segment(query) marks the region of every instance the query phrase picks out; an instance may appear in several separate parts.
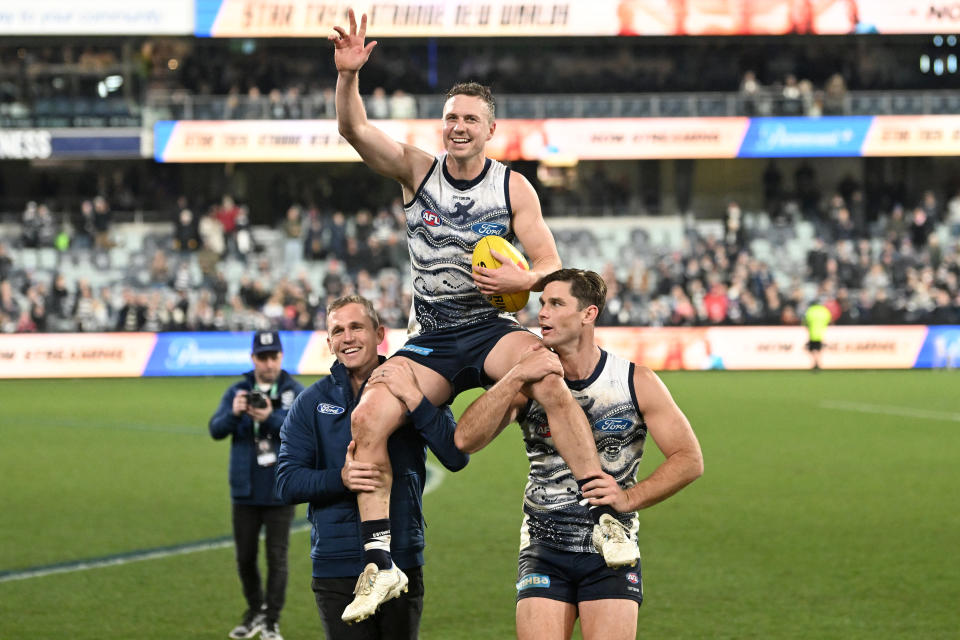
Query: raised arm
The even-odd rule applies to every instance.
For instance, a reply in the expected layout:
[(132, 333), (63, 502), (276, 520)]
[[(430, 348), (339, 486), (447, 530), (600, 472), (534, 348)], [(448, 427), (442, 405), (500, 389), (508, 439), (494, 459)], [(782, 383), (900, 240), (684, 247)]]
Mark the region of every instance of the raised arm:
[(543, 287), (539, 284), (543, 277), (561, 268), (561, 263), (552, 233), (544, 221), (538, 196), (529, 181), (518, 172), (511, 172), (509, 185), (511, 205), (513, 210), (513, 229), (528, 259), (530, 271), (523, 270), (496, 252), (491, 252), (494, 258), (501, 262), (501, 267), (496, 269), (474, 267), (474, 280), (481, 292), (486, 295), (530, 290), (541, 291)]
[(666, 387), (655, 373), (646, 367), (636, 366), (633, 380), (637, 398), (650, 435), (665, 457), (664, 461), (648, 476), (624, 492), (620, 490), (612, 476), (606, 475), (585, 485), (582, 493), (593, 504), (609, 504), (618, 511), (625, 512), (646, 508), (658, 503), (673, 495), (703, 474), (703, 457), (699, 443), (686, 417), (675, 403)]
[(364, 43), (367, 17), (363, 15), (358, 29), (354, 11), (349, 9), (349, 32), (339, 26), (333, 27), (337, 34), (327, 37), (335, 46), (334, 60), (338, 73), (335, 97), (338, 131), (360, 155), (364, 162), (377, 173), (396, 180), (403, 186), (405, 202), (411, 199), (420, 181), (432, 165), (434, 159), (428, 153), (413, 146), (397, 142), (368, 121), (362, 99), (359, 92), (358, 72), (368, 59), (377, 42)]
[(473, 453), (481, 449), (491, 442), (506, 426), (515, 420), (519, 411), (528, 400), (523, 391), (527, 384), (541, 379), (548, 375), (562, 375), (563, 370), (558, 357), (540, 344), (536, 344), (525, 352), (518, 363), (499, 381), (475, 400), (465, 411), (458, 422), (454, 439), (457, 446), (461, 451)]

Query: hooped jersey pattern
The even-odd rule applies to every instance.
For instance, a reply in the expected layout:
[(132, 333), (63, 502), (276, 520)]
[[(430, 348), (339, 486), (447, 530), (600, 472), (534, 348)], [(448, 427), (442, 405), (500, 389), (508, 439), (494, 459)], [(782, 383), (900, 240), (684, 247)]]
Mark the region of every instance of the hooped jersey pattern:
[(512, 243), (515, 238), (512, 227), (512, 211), (509, 199), (510, 170), (500, 162), (488, 159), (478, 178), (468, 181), (454, 180), (445, 169), (445, 154), (437, 158), (411, 202), (405, 205), (408, 242), (412, 273), (413, 297), (409, 333), (413, 335), (474, 323), (503, 314), (491, 305), (472, 280), (472, 251), (479, 239), (487, 235), (500, 235)]
[[(555, 448), (545, 411), (538, 403), (532, 400), (518, 420), (523, 432), (530, 469), (524, 497), (524, 517), (521, 533), (521, 549), (533, 542), (563, 551), (583, 553), (595, 552), (591, 537), (594, 524), (586, 507), (577, 502), (578, 487), (574, 476)], [(634, 363), (601, 350), (601, 359), (591, 377), (583, 381), (566, 381), (574, 398), (583, 409), (592, 428), (603, 470), (615, 478), (623, 490), (633, 486), (645, 443), (647, 427), (638, 407), (633, 383)], [(618, 514), (635, 540), (638, 527), (637, 513)]]

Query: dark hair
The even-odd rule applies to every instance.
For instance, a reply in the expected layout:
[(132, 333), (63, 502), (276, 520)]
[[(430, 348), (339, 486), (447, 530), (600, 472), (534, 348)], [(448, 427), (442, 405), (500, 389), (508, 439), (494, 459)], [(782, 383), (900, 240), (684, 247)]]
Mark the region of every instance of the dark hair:
[(349, 304), (358, 304), (363, 307), (367, 315), (372, 321), (374, 330), (378, 329), (380, 325), (380, 319), (371, 301), (360, 295), (355, 294), (340, 297), (328, 304), (326, 311), (327, 315)]
[(495, 100), (489, 87), (475, 82), (463, 82), (455, 85), (446, 93), (445, 101), (457, 95), (464, 95), (478, 97), (482, 99), (486, 104), (488, 108), (491, 122), (495, 120)]
[(598, 306), (598, 315), (603, 312), (607, 290), (607, 286), (602, 277), (595, 272), (587, 270), (568, 268), (564, 268), (553, 272), (544, 277), (541, 281), (543, 287), (552, 282), (568, 282), (571, 286), (571, 294), (578, 300), (578, 311), (591, 305)]

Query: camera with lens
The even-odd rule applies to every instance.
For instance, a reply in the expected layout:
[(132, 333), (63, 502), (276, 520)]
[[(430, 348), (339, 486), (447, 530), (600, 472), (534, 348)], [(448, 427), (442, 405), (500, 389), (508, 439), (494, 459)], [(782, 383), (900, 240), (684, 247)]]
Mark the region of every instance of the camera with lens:
[(269, 407), (270, 405), (269, 397), (263, 392), (259, 390), (251, 390), (248, 395), (248, 407), (255, 409), (263, 409)]

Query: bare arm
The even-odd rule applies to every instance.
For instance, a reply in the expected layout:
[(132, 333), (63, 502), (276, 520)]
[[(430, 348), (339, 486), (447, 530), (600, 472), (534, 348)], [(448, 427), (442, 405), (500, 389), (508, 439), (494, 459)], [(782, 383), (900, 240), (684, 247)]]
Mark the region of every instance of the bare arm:
[(543, 277), (561, 268), (561, 263), (552, 233), (544, 221), (538, 196), (529, 181), (519, 173), (511, 172), (510, 179), (510, 198), (513, 211), (513, 229), (525, 252), (529, 262), (530, 270), (524, 270), (496, 252), (491, 252), (494, 258), (501, 262), (501, 267), (494, 269), (474, 267), (474, 280), (481, 292), (487, 295), (497, 293), (506, 293), (531, 290), (540, 292), (543, 287), (539, 283)]
[(511, 370), (506, 376), (472, 402), (459, 419), (454, 436), (454, 441), (457, 448), (466, 453), (474, 453), (485, 447), (509, 424), (515, 420), (517, 413), (526, 401), (526, 397), (520, 392), (525, 383)]
[(686, 417), (675, 403), (666, 387), (655, 373), (646, 367), (636, 366), (634, 377), (634, 383), (638, 400), (648, 428), (648, 432), (666, 459), (648, 476), (626, 491), (620, 490), (613, 478), (607, 475), (584, 485), (583, 495), (593, 504), (609, 504), (618, 511), (627, 512), (646, 508), (658, 503), (673, 495), (703, 474), (703, 458), (699, 443)]
[(509, 424), (515, 420), (518, 412), (527, 403), (527, 398), (522, 392), (527, 383), (539, 380), (548, 375), (562, 375), (562, 366), (557, 355), (537, 343), (523, 353), (519, 362), (498, 382), (474, 401), (461, 416), (454, 437), (455, 444), (463, 452), (474, 453), (487, 445)]
[(360, 155), (364, 162), (377, 173), (399, 181), (404, 190), (404, 199), (408, 201), (433, 162), (432, 156), (421, 149), (401, 143), (391, 138), (382, 131), (369, 123), (359, 91), (358, 72), (366, 62), (377, 42), (364, 43), (366, 28), (366, 14), (362, 15), (359, 30), (354, 13), (351, 8), (348, 13), (350, 21), (349, 33), (340, 26), (333, 27), (338, 34), (329, 36), (335, 47), (334, 57), (338, 75), (335, 98), (338, 129), (340, 133)]

